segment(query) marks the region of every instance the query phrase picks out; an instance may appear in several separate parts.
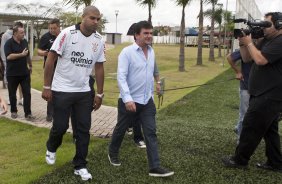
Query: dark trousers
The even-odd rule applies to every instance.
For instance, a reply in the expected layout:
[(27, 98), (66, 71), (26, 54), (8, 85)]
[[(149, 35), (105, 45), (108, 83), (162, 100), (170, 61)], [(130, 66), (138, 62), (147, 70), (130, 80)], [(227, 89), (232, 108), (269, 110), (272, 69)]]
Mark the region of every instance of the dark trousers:
[[(52, 102), (47, 102), (47, 116), (49, 116), (53, 117), (54, 110), (53, 106), (53, 102), (51, 101)], [(47, 57), (44, 56), (44, 60), (43, 69), (45, 68), (45, 64)], [(55, 62), (54, 71), (55, 71), (56, 66), (57, 62), (58, 61)], [(52, 79), (53, 80), (54, 73), (53, 72)]]
[(31, 94), (30, 75), (26, 75), (24, 76), (7, 76), (8, 84), (9, 97), (11, 108), (11, 112), (17, 112), (17, 101), (16, 92), (19, 84), (22, 88), (23, 98), (24, 101), (23, 104), (25, 116), (31, 114)]
[(145, 105), (143, 105), (136, 103), (136, 113), (128, 112), (125, 107), (125, 105), (121, 98), (118, 101), (118, 118), (116, 126), (113, 133), (111, 142), (109, 146), (109, 154), (117, 156), (119, 153), (119, 149), (123, 140), (126, 131), (129, 125), (133, 118), (137, 116), (140, 120), (142, 126), (146, 144), (147, 157), (150, 169), (152, 169), (160, 166), (160, 162), (159, 158), (157, 141), (156, 130), (156, 123), (155, 118), (156, 110), (155, 105), (152, 99)]
[(280, 137), (278, 131), (278, 119), (279, 113), (282, 109), (282, 101), (273, 100), (268, 98), (264, 96), (257, 97), (251, 96), (250, 100), (249, 107), (243, 121), (243, 126), (239, 142), (235, 152), (235, 161), (241, 164), (247, 164), (251, 156), (263, 138), (265, 142), (265, 153), (267, 157), (267, 162), (274, 167), (282, 168), (282, 158), (280, 144)]
[(54, 110), (53, 107), (53, 102), (51, 101), (49, 102), (47, 102), (47, 116), (52, 116), (53, 117)]
[(91, 98), (91, 92), (75, 92), (71, 93), (61, 92), (57, 92), (53, 91), (53, 102), (54, 108), (53, 121), (53, 125), (51, 129), (47, 143), (47, 147), (48, 151), (55, 152), (62, 142), (63, 136), (67, 130), (69, 126), (69, 122), (70, 112), (75, 114), (76, 140), (75, 145), (76, 143), (76, 153), (73, 159), (73, 163), (76, 169), (85, 168), (87, 163), (86, 159), (88, 152), (88, 148), (90, 136), (89, 132), (91, 125), (91, 111), (92, 107)]
[(135, 116), (133, 120), (131, 122), (129, 126), (129, 128), (133, 128), (133, 138), (135, 143), (139, 142), (140, 141), (144, 141), (144, 139), (141, 128), (141, 124), (140, 120), (138, 116)]
[[(95, 80), (93, 76), (90, 76), (89, 81), (90, 90), (91, 96), (91, 100), (92, 112), (93, 110), (93, 106), (95, 95), (95, 90), (94, 88)], [(73, 133), (73, 137), (75, 140), (76, 136), (76, 125), (75, 121), (76, 119), (76, 115), (75, 113), (71, 113), (71, 122)]]

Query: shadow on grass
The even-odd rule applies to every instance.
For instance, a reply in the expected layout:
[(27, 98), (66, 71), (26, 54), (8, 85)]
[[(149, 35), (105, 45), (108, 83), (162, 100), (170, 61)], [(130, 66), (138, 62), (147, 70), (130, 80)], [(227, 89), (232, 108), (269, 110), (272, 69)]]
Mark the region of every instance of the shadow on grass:
[[(282, 175), (277, 173), (262, 171), (255, 168), (255, 161), (264, 160), (264, 144), (260, 145), (250, 162), (250, 169), (246, 171), (235, 169), (227, 169), (223, 167), (220, 160), (222, 156), (228, 155), (233, 153), (236, 145), (236, 136), (232, 131), (237, 119), (238, 109), (230, 107), (237, 107), (239, 102), (238, 95), (238, 81), (233, 80), (225, 83), (221, 83), (209, 86), (204, 86), (199, 88), (181, 99), (175, 103), (160, 111), (157, 115), (157, 119), (159, 146), (160, 154), (162, 165), (175, 171), (175, 175), (171, 178), (163, 179), (149, 177), (145, 150), (138, 149), (134, 145), (132, 137), (126, 135), (120, 151), (120, 158), (123, 164), (119, 167), (112, 167), (107, 160), (107, 149), (109, 140), (104, 140), (96, 139), (90, 143), (96, 145), (95, 140), (99, 140), (97, 145), (91, 150), (88, 157), (89, 161), (88, 167), (93, 176), (93, 180), (87, 183), (113, 183), (117, 184), (134, 183), (179, 183), (183, 184), (190, 183), (261, 183), (280, 183), (282, 180)], [(33, 183), (66, 183), (68, 184), (81, 182), (79, 178), (73, 175), (72, 165), (68, 163), (50, 174), (43, 177)], [(210, 81), (211, 82), (226, 80), (234, 76), (230, 70)]]

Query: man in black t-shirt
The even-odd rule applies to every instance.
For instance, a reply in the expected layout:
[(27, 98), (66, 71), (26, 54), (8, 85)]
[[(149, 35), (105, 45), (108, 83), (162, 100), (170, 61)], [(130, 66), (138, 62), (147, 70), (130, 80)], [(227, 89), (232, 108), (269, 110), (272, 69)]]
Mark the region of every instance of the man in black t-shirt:
[[(60, 32), (60, 20), (55, 18), (49, 21), (49, 32), (46, 33), (41, 37), (38, 48), (38, 55), (40, 56), (44, 56), (44, 60), (43, 69), (45, 66), (45, 64), (47, 57), (49, 51), (52, 46), (53, 43)], [(51, 122), (52, 122), (53, 118), (53, 106), (52, 102), (47, 102), (47, 112), (46, 121)]]
[(38, 48), (38, 55), (40, 56), (44, 56), (44, 64), (43, 66), (44, 68), (47, 57), (49, 51), (53, 43), (58, 35), (59, 35), (60, 31), (60, 20), (55, 18), (56, 19), (53, 19), (48, 22), (49, 26), (49, 32), (46, 33), (41, 37)]
[(243, 121), (243, 127), (238, 145), (235, 152), (235, 155), (231, 157), (226, 157), (222, 159), (223, 162), (226, 167), (241, 168), (246, 168), (248, 165), (248, 161), (263, 138), (265, 142), (266, 156), (268, 160), (264, 163), (258, 163), (257, 168), (266, 169), (274, 171), (282, 172), (282, 157), (280, 143), (280, 137), (278, 131), (278, 121), (279, 113), (282, 109), (282, 54), (281, 50), (282, 40), (282, 13), (278, 12), (274, 12), (265, 14), (265, 21), (269, 21), (271, 23), (271, 27), (263, 29), (264, 33), (264, 38), (259, 43), (257, 47), (253, 44), (250, 36), (245, 36), (239, 39), (245, 46), (245, 54), (255, 62), (252, 66), (249, 78), (249, 88), (250, 98), (249, 107)]
[[(17, 116), (16, 95), (16, 91), (19, 84), (22, 88), (22, 90), (24, 101), (24, 105), (23, 103), (24, 108), (25, 118), (28, 120), (32, 121), (34, 118), (31, 113), (31, 96), (30, 89), (31, 91), (30, 80), (30, 75), (32, 71), (32, 65), (28, 49), (28, 44), (24, 37), (24, 27), (14, 26), (13, 29), (13, 37), (6, 42), (4, 49), (5, 55), (7, 59), (7, 68), (6, 70), (7, 74), (8, 86), (9, 96), (11, 107), (11, 117), (15, 119)], [(29, 67), (26, 67), (28, 63)]]

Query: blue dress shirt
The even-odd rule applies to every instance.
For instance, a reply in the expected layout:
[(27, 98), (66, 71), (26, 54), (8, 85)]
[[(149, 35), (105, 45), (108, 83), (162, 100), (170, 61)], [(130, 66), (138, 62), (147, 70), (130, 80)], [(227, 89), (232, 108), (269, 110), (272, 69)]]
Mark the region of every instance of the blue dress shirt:
[(135, 43), (123, 49), (118, 58), (118, 65), (117, 78), (118, 84), (120, 91), (120, 98), (122, 98), (123, 102), (126, 103), (130, 101), (133, 101), (137, 103), (146, 105), (152, 96), (152, 82), (154, 74), (155, 56), (154, 51), (151, 46), (148, 46), (148, 57), (146, 58), (144, 53), (140, 47)]

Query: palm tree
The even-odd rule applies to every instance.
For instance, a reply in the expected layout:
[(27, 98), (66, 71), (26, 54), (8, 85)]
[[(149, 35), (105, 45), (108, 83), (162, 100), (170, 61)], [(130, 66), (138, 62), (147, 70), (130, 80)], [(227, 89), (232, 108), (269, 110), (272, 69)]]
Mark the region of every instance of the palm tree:
[[(225, 27), (226, 31), (228, 34), (225, 36), (231, 35), (229, 34), (231, 31), (232, 33), (234, 29), (234, 25), (232, 13), (231, 11), (224, 11), (223, 15), (224, 17)], [(227, 45), (227, 54), (228, 54), (230, 50), (229, 50), (232, 45), (228, 44)], [(226, 41), (227, 40), (224, 40), (224, 44)]]
[(210, 46), (209, 57), (209, 61), (215, 61), (214, 54), (214, 27), (215, 15), (214, 17), (215, 11), (215, 5), (217, 5), (218, 1), (219, 0), (208, 0), (211, 5), (212, 3), (212, 7), (211, 11), (212, 9), (211, 13), (212, 11), (211, 18), (211, 22), (210, 37)]
[(199, 16), (199, 25), (198, 40), (198, 48), (197, 61), (197, 65), (202, 65), (202, 53), (203, 37), (203, 1), (205, 0), (200, 0), (200, 10), (198, 18)]
[(151, 9), (155, 7), (156, 7), (156, 0), (136, 0), (139, 5), (144, 6), (148, 6), (148, 12), (149, 14), (148, 19), (148, 23), (149, 21), (152, 25), (152, 20)]
[(184, 48), (185, 32), (185, 8), (187, 5), (191, 0), (175, 0), (175, 1), (177, 5), (182, 7), (182, 15), (180, 29), (180, 46), (179, 63), (179, 71), (181, 72), (185, 71), (185, 53)]
[(62, 1), (66, 4), (70, 4), (75, 7), (81, 6), (83, 4), (86, 6), (84, 7), (89, 6), (93, 3), (96, 1), (94, 0), (64, 0)]
[(222, 57), (221, 50), (221, 45), (222, 41), (220, 40), (222, 40), (221, 36), (222, 20), (223, 16), (224, 16), (222, 8), (216, 8), (214, 12), (215, 13), (211, 13), (213, 12), (212, 9), (209, 9), (204, 12), (204, 16), (211, 18), (213, 14), (214, 18), (215, 23), (219, 25), (218, 43), (218, 57)]

